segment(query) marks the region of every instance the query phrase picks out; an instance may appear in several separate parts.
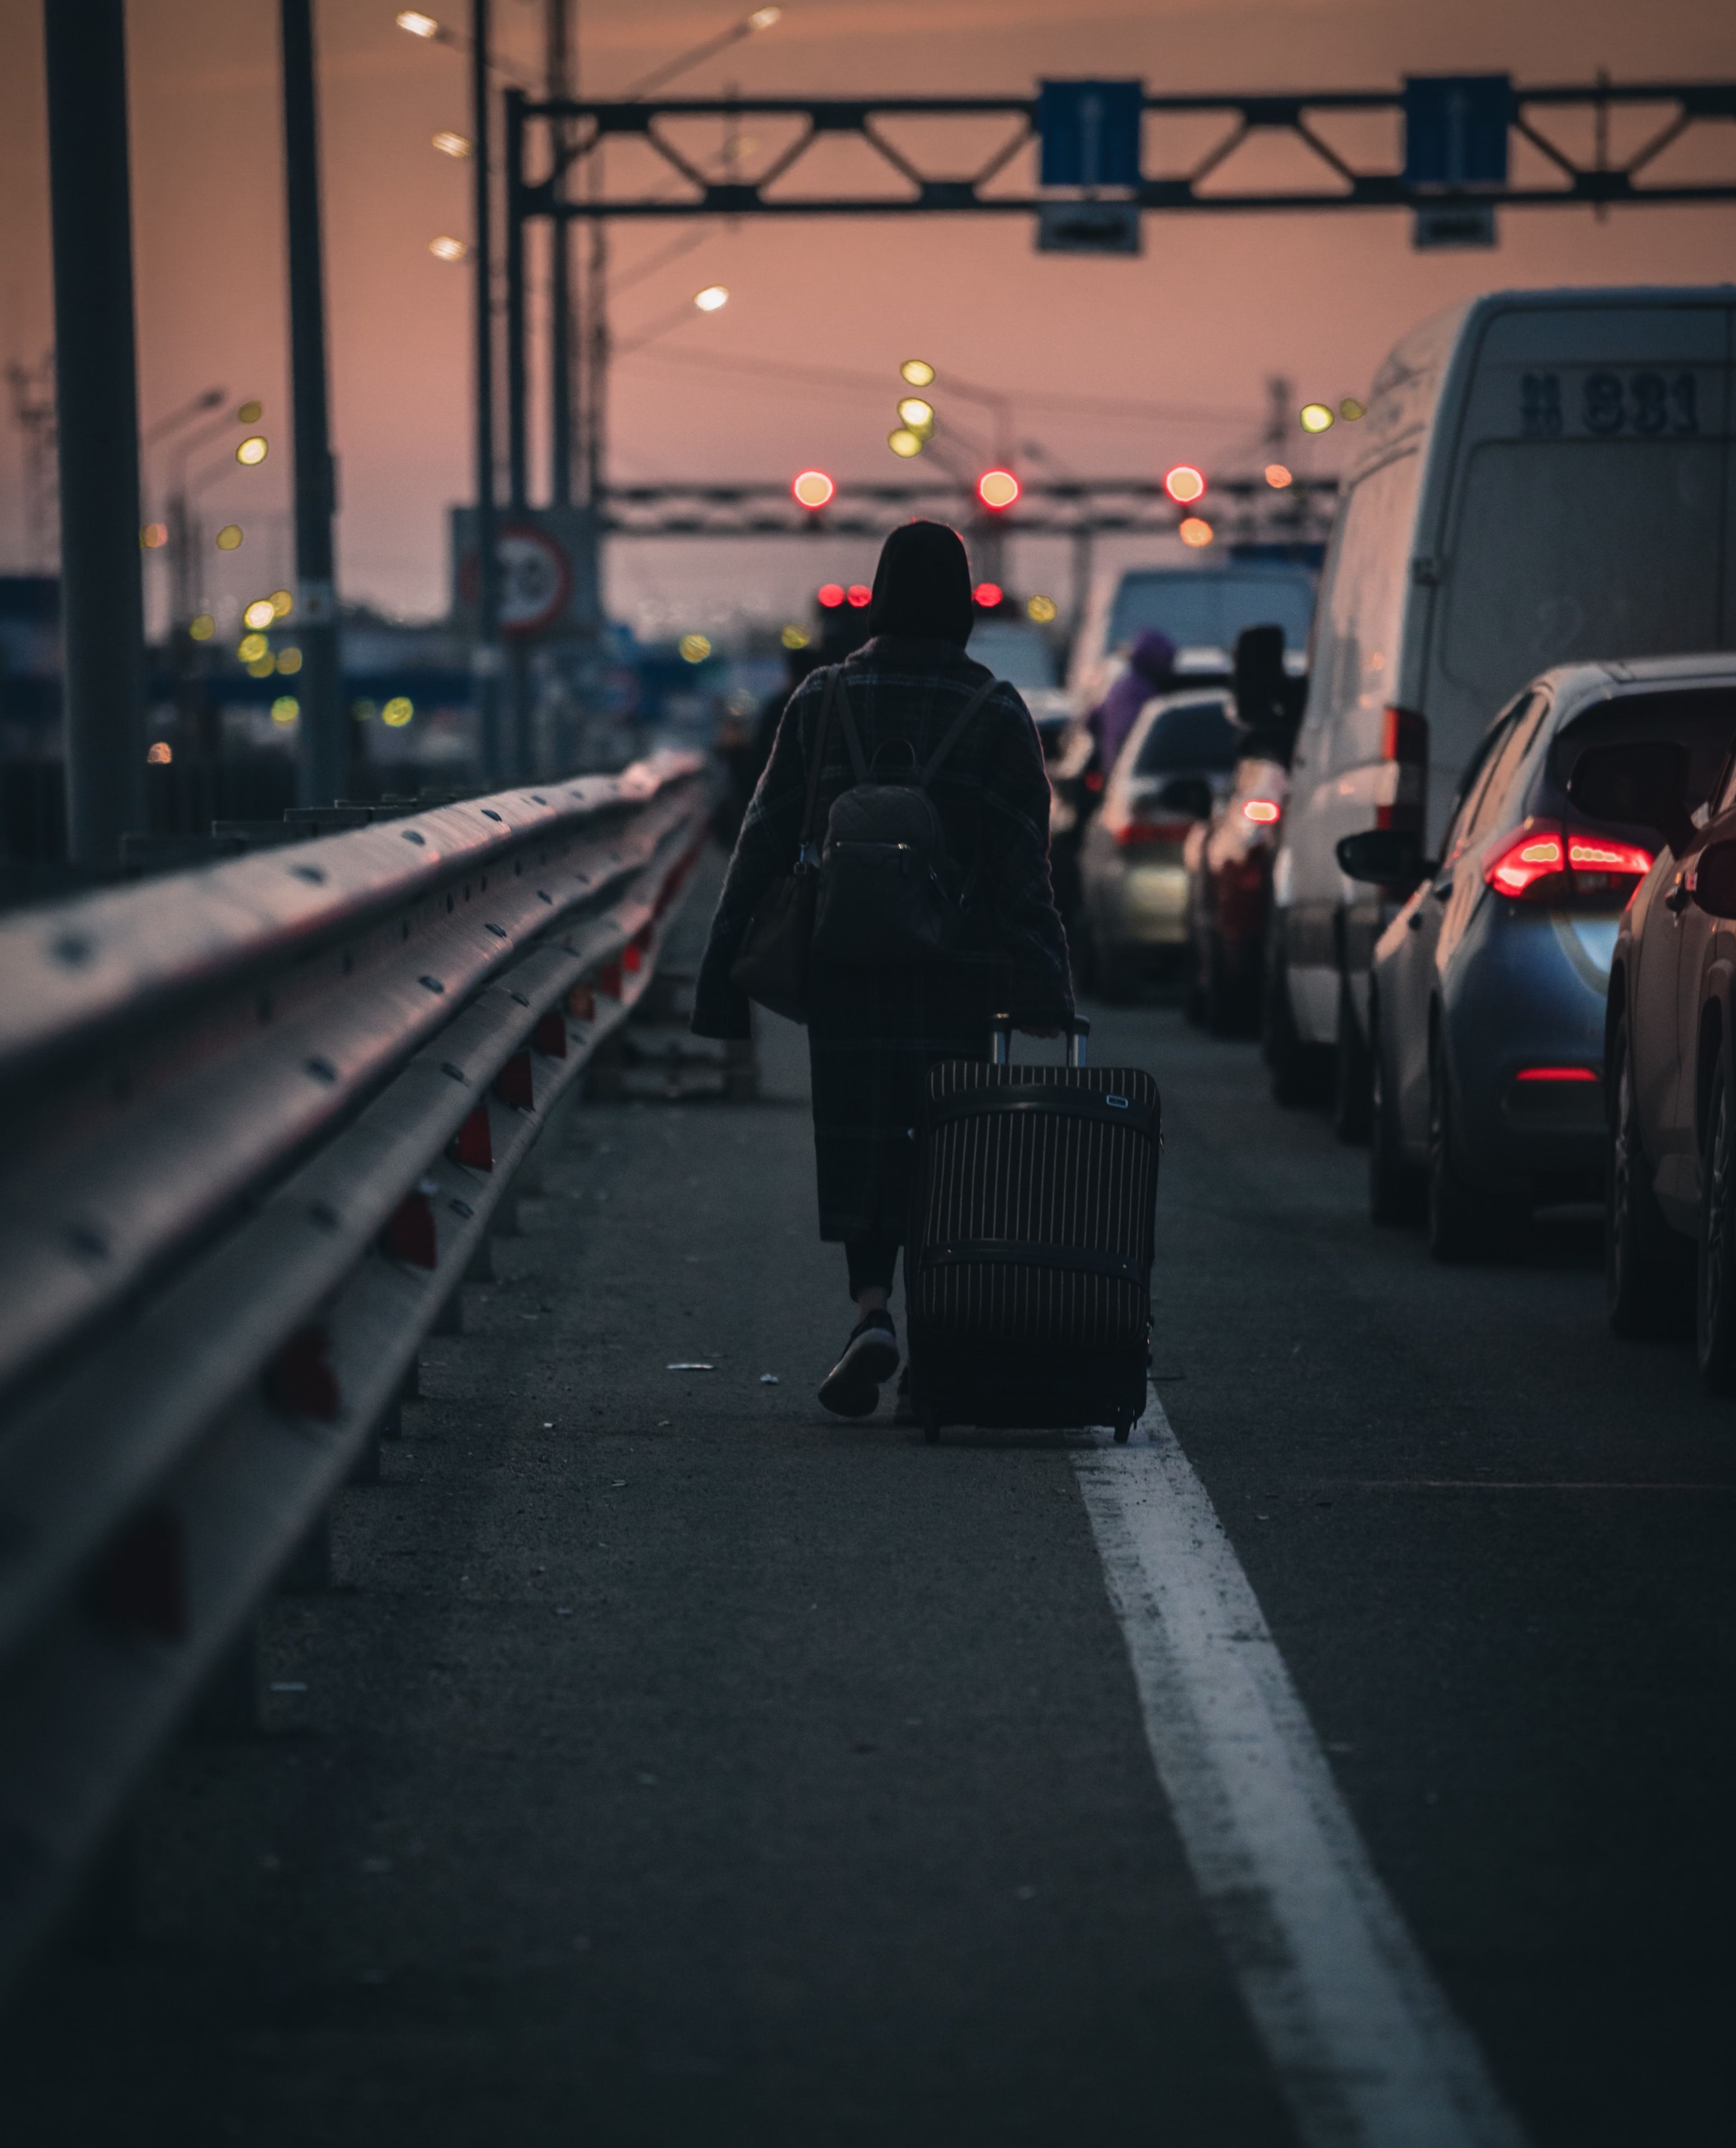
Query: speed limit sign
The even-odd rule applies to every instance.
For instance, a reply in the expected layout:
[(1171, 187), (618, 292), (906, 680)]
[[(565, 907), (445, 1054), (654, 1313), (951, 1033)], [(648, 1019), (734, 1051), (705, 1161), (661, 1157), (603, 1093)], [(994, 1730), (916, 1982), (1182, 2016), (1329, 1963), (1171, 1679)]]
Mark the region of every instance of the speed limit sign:
[(544, 531), (533, 526), (508, 524), (499, 530), (496, 551), (499, 577), (499, 625), (504, 633), (528, 636), (546, 628), (565, 611), (573, 591), (572, 568), (564, 549)]

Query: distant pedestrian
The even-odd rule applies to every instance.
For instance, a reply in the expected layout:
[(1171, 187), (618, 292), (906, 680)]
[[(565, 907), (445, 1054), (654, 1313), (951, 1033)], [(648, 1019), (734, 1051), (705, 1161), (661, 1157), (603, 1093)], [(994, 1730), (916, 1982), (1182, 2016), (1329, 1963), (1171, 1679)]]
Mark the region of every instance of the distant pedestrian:
[(1121, 750), (1145, 705), (1155, 696), (1170, 690), (1174, 685), (1177, 646), (1164, 633), (1152, 629), (1141, 634), (1132, 645), (1126, 669), (1113, 684), (1087, 722), (1096, 742), (1097, 767), (1106, 782), (1112, 772)]
[[(946, 961), (813, 967), (807, 1006), (821, 1239), (843, 1242), (857, 1322), (819, 1394), (826, 1408), (849, 1418), (871, 1414), (900, 1356), (888, 1297), (906, 1228), (913, 1131), (926, 1069), (939, 1059), (985, 1057), (988, 1017), (1006, 1010), (1023, 1026), (1046, 1034), (1073, 1011), (1066, 936), (1052, 897), (1047, 856), (1049, 786), (1036, 726), (1016, 690), (1003, 682), (986, 694), (927, 785), (961, 883), (962, 940)], [(957, 533), (935, 523), (913, 522), (892, 533), (881, 551), (869, 615), (871, 638), (837, 670), (867, 762), (923, 768), (991, 674), (964, 653), (974, 619), (968, 559)], [(792, 695), (735, 846), (698, 980), (692, 1027), (702, 1036), (740, 1039), (750, 1035), (750, 1003), (730, 975), (757, 904), (795, 862), (830, 670), (819, 670)], [(832, 710), (819, 769), (816, 827), (857, 775), (837, 708)]]

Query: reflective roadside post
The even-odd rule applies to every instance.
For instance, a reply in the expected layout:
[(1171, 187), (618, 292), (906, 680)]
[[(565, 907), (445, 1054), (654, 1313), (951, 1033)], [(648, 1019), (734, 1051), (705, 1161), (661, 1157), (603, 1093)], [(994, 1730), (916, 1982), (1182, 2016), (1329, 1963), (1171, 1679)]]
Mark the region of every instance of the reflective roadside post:
[(59, 447), (68, 855), (74, 864), (102, 870), (118, 866), (123, 833), (142, 824), (144, 747), (139, 462), (123, 0), (44, 0)]
[(312, 0), (280, 0), (286, 181), (298, 620), (304, 655), (299, 716), (298, 795), (303, 805), (330, 805), (349, 790), (350, 745), (341, 695), (333, 529), (336, 491), (329, 431), (326, 345)]

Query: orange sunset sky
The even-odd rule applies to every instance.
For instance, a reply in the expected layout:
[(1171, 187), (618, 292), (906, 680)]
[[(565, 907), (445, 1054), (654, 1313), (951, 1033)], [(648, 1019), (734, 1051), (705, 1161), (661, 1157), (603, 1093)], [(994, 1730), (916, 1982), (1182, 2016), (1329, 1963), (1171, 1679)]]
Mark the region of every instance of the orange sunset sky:
[[(1729, 279), (1736, 272), (1736, 208), (1510, 213), (1498, 252), (1417, 255), (1402, 214), (1149, 218), (1139, 260), (1039, 258), (1022, 218), (664, 223), (618, 230), (614, 331), (623, 344), (677, 314), (679, 321), (615, 368), (610, 453), (615, 478), (786, 477), (809, 462), (860, 479), (899, 474), (885, 445), (900, 359), (917, 352), (938, 365), (942, 417), (949, 370), (1012, 396), (1018, 435), (1073, 472), (1152, 472), (1185, 455), (1221, 474), (1251, 464), (1269, 374), (1287, 374), (1304, 395), (1355, 394), (1404, 328), (1460, 295), (1506, 284)], [(1508, 70), (1521, 82), (1736, 75), (1736, 8), (1709, 0), (790, 0), (783, 22), (681, 80), (686, 93), (1024, 93), (1042, 75), (1141, 76), (1153, 89), (1386, 87), (1407, 72)], [(388, 0), (319, 0), (334, 434), (342, 464), (339, 573), (345, 591), (405, 615), (437, 613), (446, 602), (445, 509), (469, 487), (469, 274), (429, 254), (431, 237), (468, 232), (469, 170), (429, 147), (435, 128), (469, 125), (464, 59), (398, 31)], [(128, 7), (142, 416), (148, 422), (212, 383), (261, 399), (288, 447), (276, 10), (270, 0), (132, 0)], [(33, 0), (3, 0), (0, 21), (0, 359), (36, 362), (52, 340), (40, 10)], [(792, 611), (820, 578), (868, 571), (859, 545), (618, 545), (611, 565), (611, 601), (645, 625)], [(584, 88), (606, 95), (730, 23), (728, 0), (584, 0), (578, 12)], [(261, 472), (224, 474), (208, 496), (223, 513), (250, 517), (245, 580), (282, 570), (288, 456), (275, 453)], [(0, 433), (0, 570), (29, 566), (19, 435)], [(540, 44), (540, 5), (495, 0), (500, 48), (530, 72)], [(754, 370), (757, 360), (869, 375), (871, 385), (805, 384)], [(1059, 550), (1028, 544), (1016, 563), (1025, 587), (1061, 579)], [(1736, 172), (1736, 128), (1676, 168)], [(680, 312), (694, 289), (719, 281), (732, 299), (715, 316)], [(1252, 151), (1246, 174), (1296, 177), (1292, 151)], [(1070, 394), (1137, 406), (1119, 414), (1069, 409)], [(635, 273), (690, 232), (700, 241), (679, 258)]]

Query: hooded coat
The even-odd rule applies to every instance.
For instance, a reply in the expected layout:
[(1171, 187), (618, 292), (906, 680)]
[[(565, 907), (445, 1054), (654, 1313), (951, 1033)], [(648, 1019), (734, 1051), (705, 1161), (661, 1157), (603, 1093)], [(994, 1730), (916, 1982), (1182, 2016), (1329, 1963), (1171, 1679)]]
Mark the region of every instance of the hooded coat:
[[(816, 973), (810, 989), (808, 1023), (821, 1238), (904, 1237), (914, 1126), (926, 1067), (939, 1059), (985, 1056), (989, 1016), (1001, 1011), (1032, 1026), (1053, 1025), (1073, 1011), (1066, 938), (1051, 892), (1047, 855), (1049, 786), (1035, 725), (1016, 690), (1003, 683), (982, 705), (933, 780), (931, 790), (956, 867), (973, 882), (966, 947), (956, 964)], [(908, 740), (921, 765), (989, 672), (964, 653), (972, 615), (963, 544), (940, 525), (913, 524), (893, 534), (883, 555), (870, 619), (877, 631), (841, 668), (865, 757), (886, 740)], [(696, 984), (693, 1027), (699, 1035), (740, 1038), (750, 1035), (750, 1006), (729, 976), (754, 909), (770, 884), (794, 867), (826, 675), (817, 671), (792, 695), (736, 843)], [(821, 839), (830, 805), (855, 780), (835, 706), (820, 766), (815, 841)]]
[(1089, 725), (1097, 742), (1100, 767), (1106, 779), (1112, 771), (1123, 744), (1146, 702), (1173, 685), (1176, 646), (1167, 635), (1153, 629), (1142, 633), (1132, 645), (1126, 670), (1117, 679), (1091, 718)]

